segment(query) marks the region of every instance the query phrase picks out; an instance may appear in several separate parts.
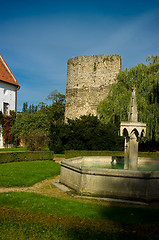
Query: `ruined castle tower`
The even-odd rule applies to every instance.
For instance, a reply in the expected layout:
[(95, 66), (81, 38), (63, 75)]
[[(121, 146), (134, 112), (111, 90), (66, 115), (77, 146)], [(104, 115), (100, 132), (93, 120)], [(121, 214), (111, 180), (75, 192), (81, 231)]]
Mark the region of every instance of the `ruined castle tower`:
[(82, 56), (74, 57), (68, 60), (67, 73), (66, 99), (65, 112), (65, 121), (68, 118), (73, 119), (78, 118), (83, 115), (90, 115), (88, 114), (97, 115), (96, 110), (98, 103), (106, 97), (110, 89), (110, 85), (114, 83), (116, 76), (121, 68), (121, 59), (120, 55), (90, 55), (88, 56)]

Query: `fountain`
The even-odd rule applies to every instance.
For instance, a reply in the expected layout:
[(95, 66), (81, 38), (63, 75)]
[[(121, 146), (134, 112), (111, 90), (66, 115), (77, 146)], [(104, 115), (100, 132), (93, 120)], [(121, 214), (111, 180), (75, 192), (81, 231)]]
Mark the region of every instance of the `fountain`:
[[(65, 160), (61, 161), (61, 169), (60, 182), (65, 185), (80, 193), (84, 195), (91, 195), (120, 198), (125, 199), (150, 201), (155, 200), (159, 200), (159, 163), (158, 159), (154, 159), (138, 158), (138, 138), (145, 134), (146, 130), (146, 124), (144, 123), (138, 122), (138, 117), (136, 99), (135, 88), (133, 88), (131, 100), (130, 105), (130, 109), (127, 122), (121, 122), (120, 127), (120, 135), (124, 135), (125, 139), (124, 154), (124, 158), (120, 157), (104, 156), (92, 156), (78, 157)], [(137, 170), (138, 165), (139, 166), (145, 167), (150, 164), (153, 165), (153, 169), (149, 170)], [(119, 165), (117, 164), (124, 165), (123, 169), (114, 169), (114, 165)]]

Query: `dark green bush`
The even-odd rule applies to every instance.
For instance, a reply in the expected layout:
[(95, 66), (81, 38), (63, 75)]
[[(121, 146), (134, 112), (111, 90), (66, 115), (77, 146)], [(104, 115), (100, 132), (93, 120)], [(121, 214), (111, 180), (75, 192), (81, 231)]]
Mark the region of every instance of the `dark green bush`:
[(0, 163), (16, 162), (23, 161), (28, 161), (45, 160), (53, 160), (54, 156), (54, 152), (52, 151), (36, 151), (38, 152), (33, 151), (30, 151), (26, 152), (14, 152), (8, 153), (10, 152), (0, 153)]
[(84, 151), (76, 150), (68, 150), (66, 151), (65, 152), (65, 157), (66, 159), (80, 156), (123, 156), (124, 154), (124, 152), (116, 151), (88, 151), (82, 150)]
[(101, 123), (99, 119), (95, 116), (89, 116), (83, 116), (79, 119), (71, 120), (69, 119), (67, 124), (62, 124), (58, 125), (52, 124), (51, 128), (50, 129), (50, 136), (49, 134), (50, 141), (49, 146), (50, 150), (52, 150), (56, 153), (62, 153), (66, 150), (107, 150), (111, 151), (118, 150), (123, 150), (123, 138), (118, 136), (118, 130), (116, 126), (112, 124), (105, 124)]

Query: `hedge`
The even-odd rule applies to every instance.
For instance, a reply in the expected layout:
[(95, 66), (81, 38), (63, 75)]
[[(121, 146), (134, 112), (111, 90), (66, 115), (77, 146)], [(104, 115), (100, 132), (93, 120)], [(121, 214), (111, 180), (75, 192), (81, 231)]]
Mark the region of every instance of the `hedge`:
[(69, 151), (65, 151), (65, 157), (66, 159), (80, 156), (123, 156), (124, 154), (124, 152), (120, 151), (94, 151), (78, 150), (67, 150)]
[(0, 163), (19, 162), (22, 161), (28, 161), (45, 160), (53, 160), (54, 156), (54, 152), (52, 151), (28, 151), (26, 152), (10, 152), (0, 153)]
[[(80, 150), (82, 151), (78, 150), (67, 150), (69, 151), (65, 151), (65, 157), (66, 159), (80, 156), (124, 156), (124, 152), (122, 151), (90, 151)], [(139, 151), (138, 156), (141, 157), (158, 158), (159, 160), (159, 152), (140, 152)]]

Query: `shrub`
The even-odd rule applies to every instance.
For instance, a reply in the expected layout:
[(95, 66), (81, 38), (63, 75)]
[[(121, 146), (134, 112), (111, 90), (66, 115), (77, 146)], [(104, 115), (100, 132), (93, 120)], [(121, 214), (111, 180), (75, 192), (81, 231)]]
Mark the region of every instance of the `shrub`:
[(26, 152), (14, 152), (8, 153), (10, 152), (0, 153), (0, 163), (16, 162), (23, 161), (28, 161), (45, 160), (53, 160), (54, 156), (54, 155), (53, 151), (38, 151), (36, 152), (30, 151)]
[(38, 129), (36, 129), (31, 132), (25, 135), (24, 134), (23, 140), (28, 150), (33, 151), (39, 151), (45, 148), (48, 142), (48, 138), (46, 132), (43, 131)]

